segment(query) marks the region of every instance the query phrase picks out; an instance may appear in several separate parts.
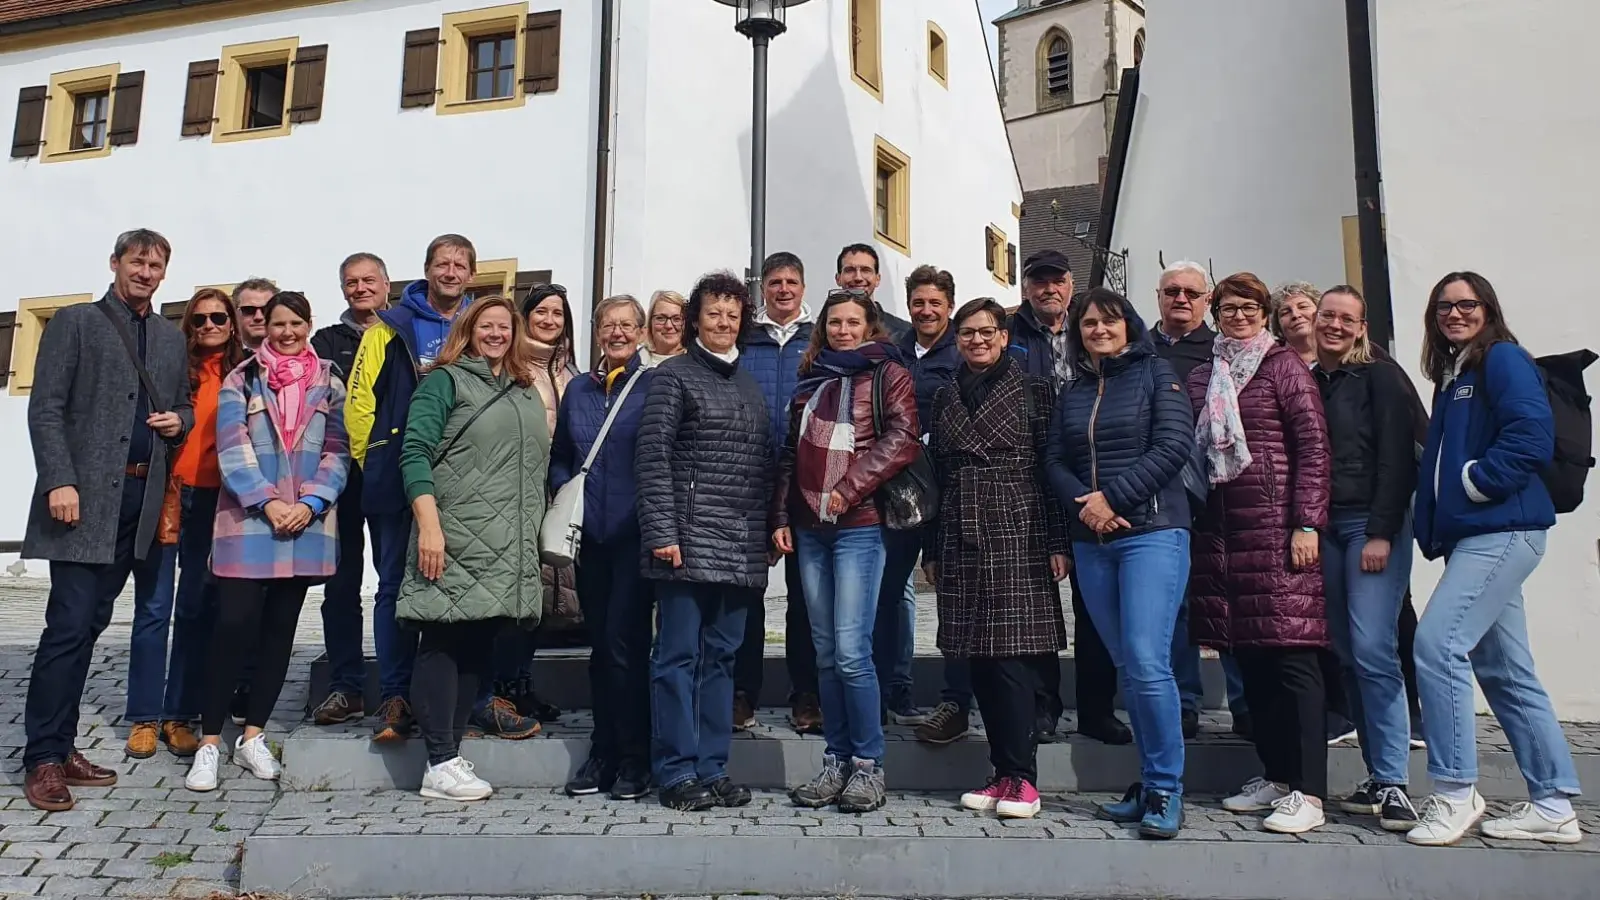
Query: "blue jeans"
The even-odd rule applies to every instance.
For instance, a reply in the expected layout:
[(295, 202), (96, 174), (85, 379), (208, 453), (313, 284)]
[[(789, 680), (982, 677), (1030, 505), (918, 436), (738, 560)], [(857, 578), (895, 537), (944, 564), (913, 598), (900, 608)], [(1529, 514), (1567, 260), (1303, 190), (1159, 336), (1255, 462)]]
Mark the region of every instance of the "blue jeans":
[(412, 517), (409, 511), (396, 514), (374, 515), (369, 520), (378, 580), (373, 616), (374, 641), (380, 672), (380, 696), (382, 700), (408, 697), (413, 668), (418, 646), (419, 633), (399, 626), (396, 619), (396, 608), (399, 591), (405, 576), (409, 546), (412, 536)]
[(338, 547), (338, 565), (334, 576), (326, 583), (320, 611), (324, 629), (324, 641), (330, 669), (330, 690), (361, 697), (365, 683), (361, 589), (365, 566), (365, 549), (364, 518), (360, 501), (363, 487), (360, 466), (351, 465), (349, 480), (337, 503)]
[[(219, 489), (185, 487), (183, 491), (183, 505), (179, 542), (176, 548), (177, 586), (172, 622), (171, 650), (168, 664), (163, 719), (190, 722), (200, 718), (207, 684), (207, 657), (218, 611), (218, 587), (210, 572), (210, 557)], [(163, 572), (170, 578), (172, 569), (164, 562)]]
[(652, 767), (658, 784), (665, 790), (695, 779), (704, 784), (725, 776), (732, 738), (733, 672), (735, 656), (742, 639), (746, 614), (761, 602), (761, 590), (692, 582), (656, 581), (654, 586), (658, 607), (657, 630), (651, 662)]
[(1362, 572), (1361, 557), (1366, 538), (1367, 512), (1333, 513), (1320, 538), (1320, 551), (1330, 637), (1339, 660), (1351, 717), (1357, 727), (1364, 762), (1371, 777), (1382, 784), (1407, 784), (1410, 721), (1398, 647), (1398, 626), (1401, 606), (1410, 581), (1413, 555), (1413, 538), (1409, 520), (1392, 540), (1390, 557), (1383, 572)]
[(878, 588), (883, 579), (885, 555), (884, 530), (877, 526), (836, 529), (797, 529), (797, 551), (817, 659), (820, 700), (827, 753), (839, 759), (883, 760), (885, 750), (880, 709), (880, 691), (873, 655), (873, 633), (877, 616)]
[(164, 546), (157, 543), (152, 545), (149, 552), (159, 565), (153, 587), (145, 590), (135, 589), (124, 723), (155, 723), (162, 718), (163, 700), (167, 686), (168, 639), (174, 600), (174, 572), (178, 550), (176, 546)]
[(1546, 546), (1546, 531), (1488, 533), (1462, 539), (1446, 557), (1446, 567), (1418, 624), (1414, 653), (1430, 775), (1437, 780), (1474, 784), (1478, 778), (1472, 678), (1475, 674), (1488, 704), (1505, 732), (1533, 800), (1581, 793), (1570, 750), (1547, 695), (1537, 677), (1527, 635), (1522, 584), (1542, 560)]
[(1188, 621), (1188, 598), (1186, 593), (1180, 605), (1174, 628), (1171, 649), (1171, 664), (1178, 687), (1182, 711), (1198, 714), (1202, 708), (1204, 688), (1202, 679), (1199, 647), (1191, 642)]
[(874, 604), (876, 608), (872, 639), (875, 670), (885, 674), (880, 681), (880, 690), (886, 702), (898, 695), (909, 695), (912, 684), (911, 671), (915, 637), (915, 591), (912, 580), (922, 542), (921, 531), (899, 531), (873, 526), (880, 531), (884, 560)]
[(1178, 690), (1171, 663), (1172, 636), (1188, 580), (1190, 535), (1186, 529), (1168, 529), (1122, 538), (1105, 543), (1074, 541), (1074, 557), (1086, 607), (1116, 667), (1123, 696), (1141, 756), (1142, 780), (1146, 788), (1181, 793), (1185, 755)]

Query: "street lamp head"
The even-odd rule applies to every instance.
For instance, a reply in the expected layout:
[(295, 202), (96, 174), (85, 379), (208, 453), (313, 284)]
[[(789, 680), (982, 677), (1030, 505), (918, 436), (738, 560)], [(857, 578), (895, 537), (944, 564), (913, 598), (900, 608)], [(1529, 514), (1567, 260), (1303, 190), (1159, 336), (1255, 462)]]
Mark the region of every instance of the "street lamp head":
[(736, 8), (736, 30), (750, 38), (773, 38), (786, 32), (786, 9), (804, 3), (808, 0), (714, 0), (720, 4)]

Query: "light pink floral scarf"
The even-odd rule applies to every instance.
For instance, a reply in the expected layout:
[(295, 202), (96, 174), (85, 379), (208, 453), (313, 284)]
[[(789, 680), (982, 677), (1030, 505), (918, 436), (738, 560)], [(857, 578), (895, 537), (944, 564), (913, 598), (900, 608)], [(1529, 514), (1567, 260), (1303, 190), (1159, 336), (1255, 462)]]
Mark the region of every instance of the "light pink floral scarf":
[(1242, 341), (1219, 334), (1214, 341), (1213, 365), (1202, 411), (1196, 425), (1196, 440), (1205, 453), (1210, 483), (1215, 484), (1227, 483), (1238, 477), (1252, 462), (1239, 407), (1239, 394), (1254, 376), (1263, 358), (1277, 341), (1269, 330), (1264, 330), (1253, 338)]

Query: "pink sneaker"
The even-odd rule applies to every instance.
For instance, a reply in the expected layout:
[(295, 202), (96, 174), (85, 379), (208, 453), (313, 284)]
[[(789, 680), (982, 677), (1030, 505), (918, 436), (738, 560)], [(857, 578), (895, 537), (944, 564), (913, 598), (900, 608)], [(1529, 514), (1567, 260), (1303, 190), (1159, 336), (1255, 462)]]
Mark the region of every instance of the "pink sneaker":
[(1003, 818), (1030, 818), (1038, 814), (1041, 808), (1040, 796), (1034, 786), (1023, 778), (1010, 778), (1009, 788), (996, 804), (997, 815)]
[(991, 780), (989, 784), (981, 790), (968, 792), (961, 796), (961, 806), (967, 809), (975, 811), (990, 811), (995, 809), (1001, 800), (1011, 789), (1010, 783), (1015, 779), (997, 777)]

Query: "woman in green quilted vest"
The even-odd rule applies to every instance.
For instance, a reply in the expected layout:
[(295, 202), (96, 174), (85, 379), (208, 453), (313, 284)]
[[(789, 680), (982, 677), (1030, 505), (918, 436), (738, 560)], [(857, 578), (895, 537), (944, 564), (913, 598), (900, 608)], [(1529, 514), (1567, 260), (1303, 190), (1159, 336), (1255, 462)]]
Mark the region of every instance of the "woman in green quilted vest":
[(412, 702), (429, 756), (421, 794), (433, 799), (482, 800), (493, 790), (459, 754), (460, 742), (498, 631), (510, 621), (531, 629), (538, 621), (542, 607), (538, 531), (545, 512), (550, 438), (544, 404), (535, 385), (525, 324), (508, 299), (495, 297), (477, 300), (457, 317), (434, 369), (420, 383), (410, 406), (400, 466), (415, 518), (415, 544), (397, 605), (397, 619), (421, 632), (412, 682)]

